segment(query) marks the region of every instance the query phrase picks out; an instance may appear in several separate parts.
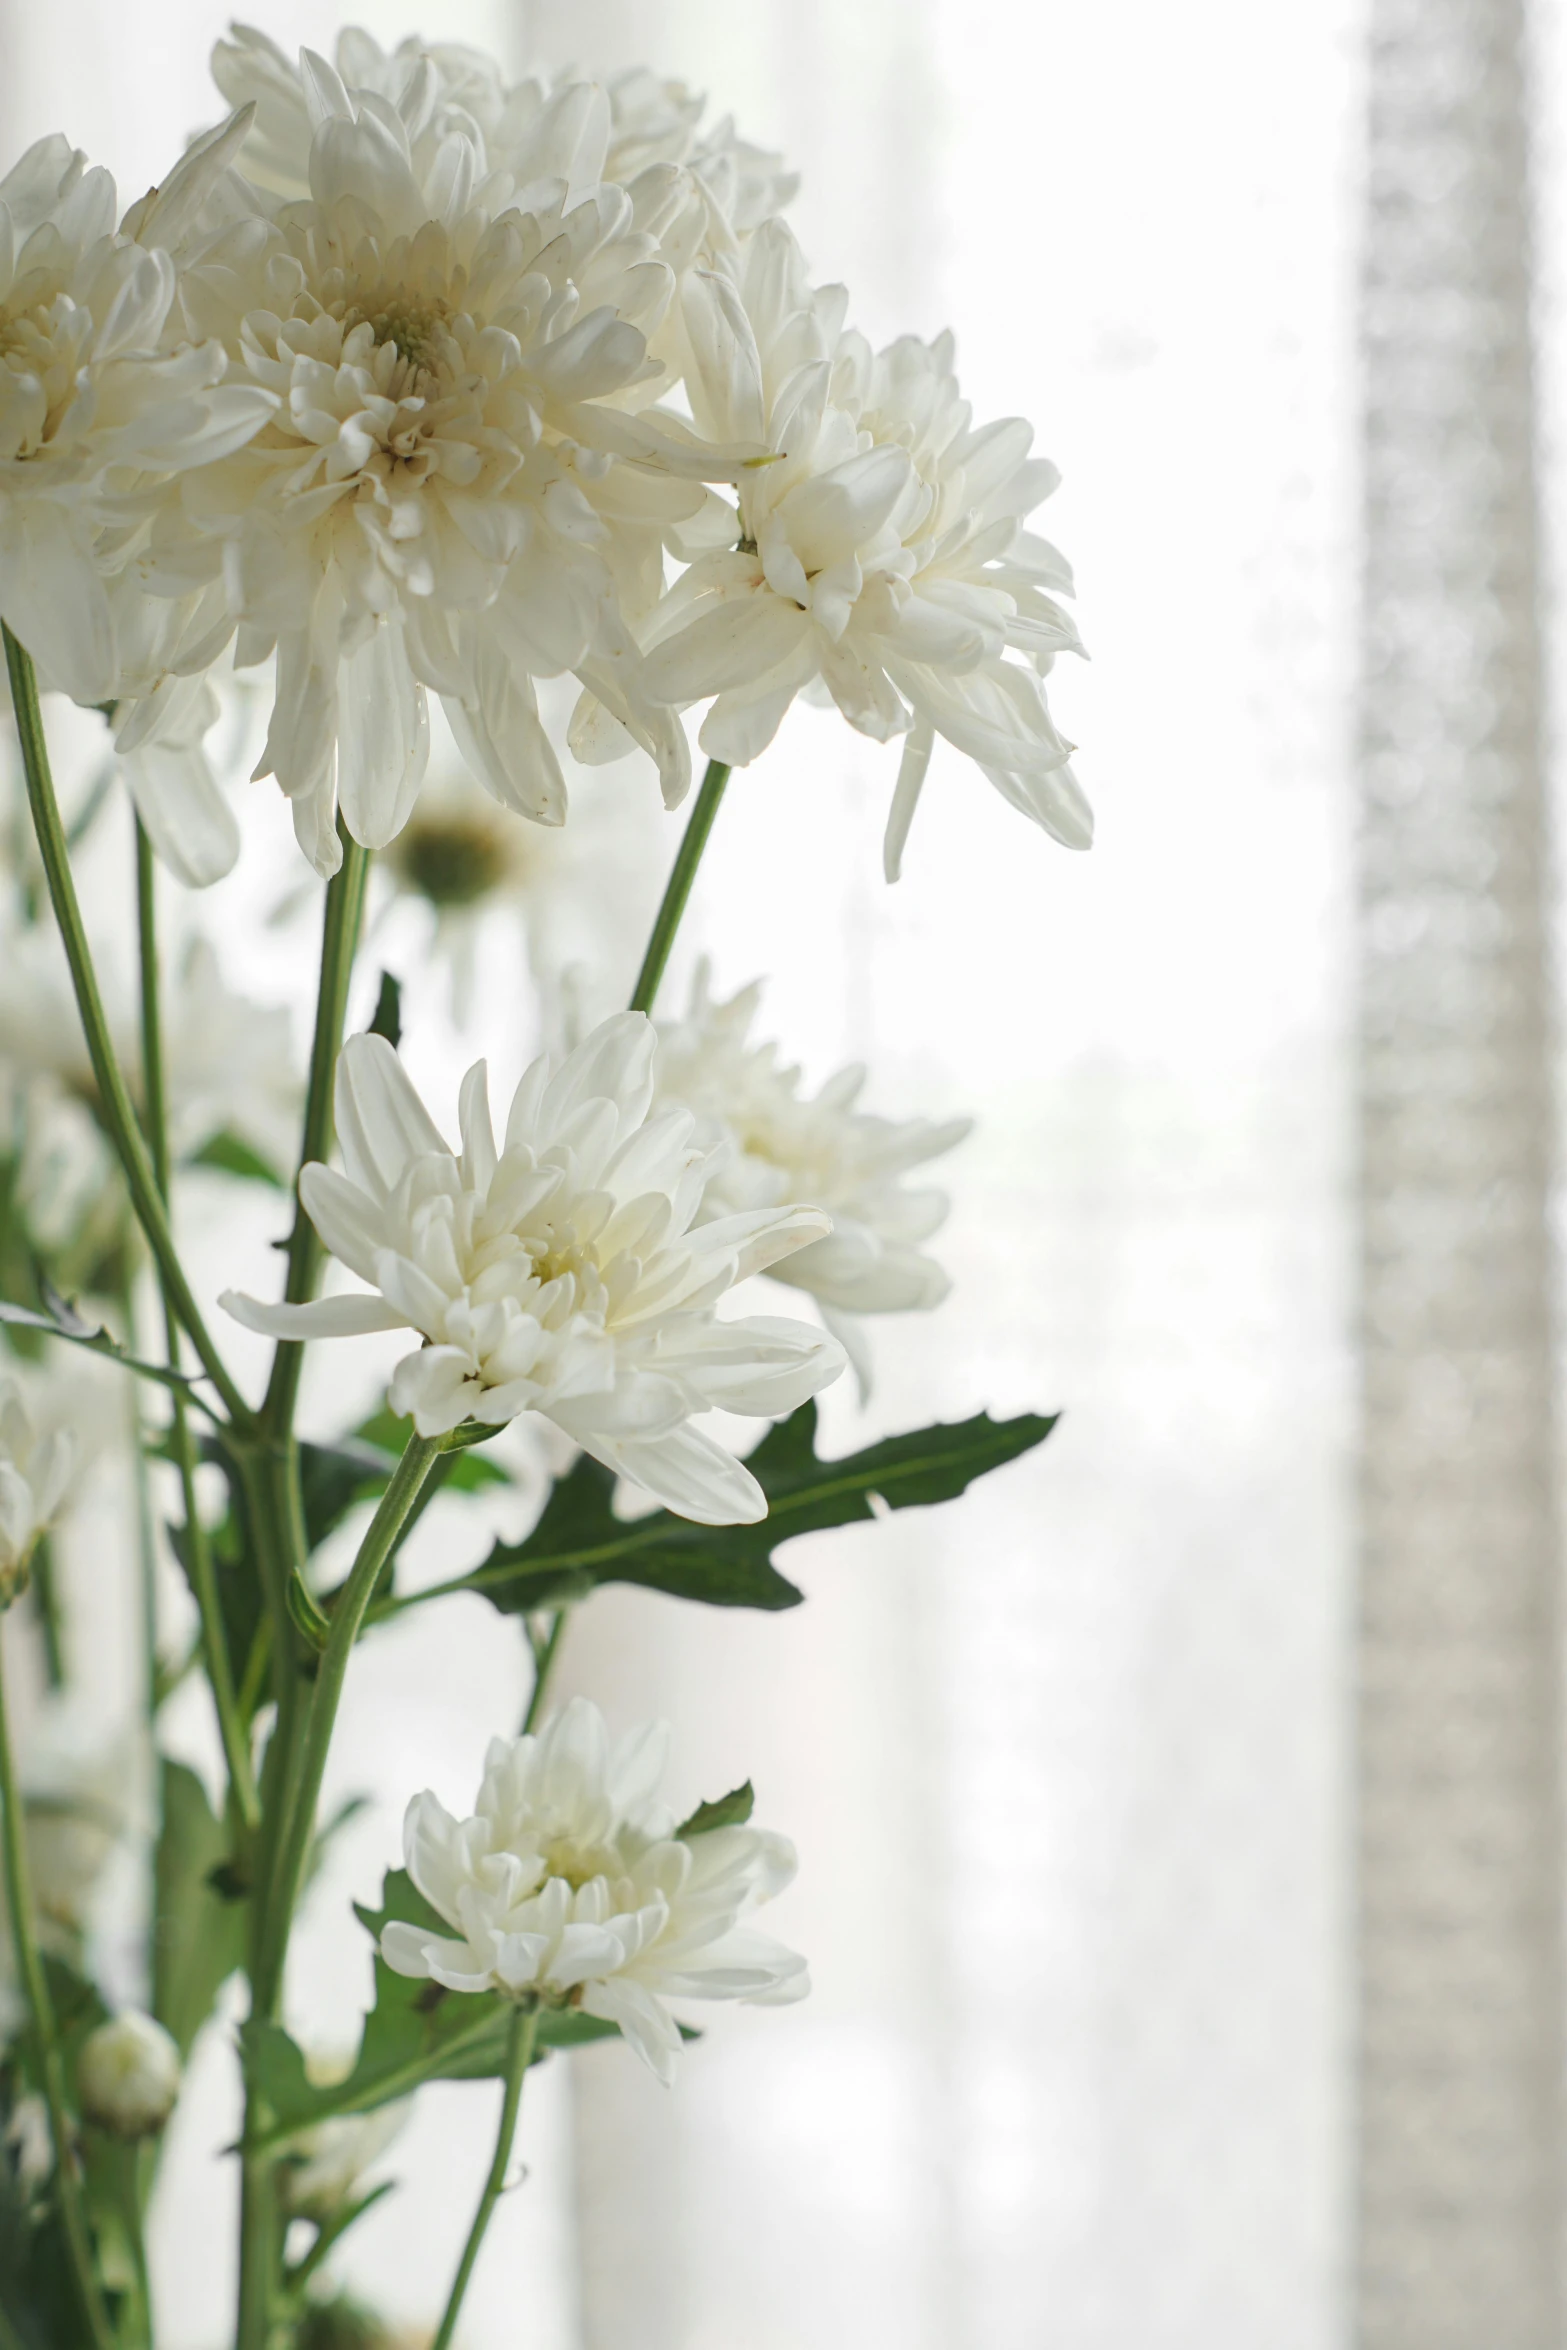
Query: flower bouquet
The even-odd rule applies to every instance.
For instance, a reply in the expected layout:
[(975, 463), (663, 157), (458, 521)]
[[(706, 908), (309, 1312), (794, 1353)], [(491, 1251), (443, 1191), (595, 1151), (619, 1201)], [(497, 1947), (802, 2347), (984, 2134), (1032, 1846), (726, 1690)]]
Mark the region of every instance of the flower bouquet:
[[(0, 181), (0, 618), (28, 823), (8, 857), (0, 1041), (9, 1122), (0, 1163), (0, 1600), (22, 1638), (9, 1683), (69, 1680), (52, 1538), (102, 1437), (104, 1382), (132, 1395), (152, 1810), (140, 2003), (105, 1997), (29, 1737), (0, 1720), (7, 1970), (0, 2086), (0, 2343), (15, 2350), (152, 2350), (145, 2214), (191, 2045), (215, 2014), (241, 2015), (237, 2350), (382, 2338), (333, 2288), (332, 2251), (388, 2186), (365, 2177), (434, 2079), (502, 2083), (494, 2156), (455, 2274), (429, 2286), (448, 2350), (508, 2167), (529, 2068), (609, 2037), (671, 2083), (694, 2002), (798, 2000), (806, 1965), (754, 1922), (796, 1863), (742, 1785), (681, 1816), (660, 1797), (667, 1731), (611, 1729), (586, 1697), (553, 1707), (550, 1684), (575, 1612), (616, 1581), (703, 1606), (775, 1610), (800, 1600), (773, 1552), (816, 1530), (945, 1501), (1049, 1432), (1042, 1417), (925, 1427), (823, 1459), (813, 1398), (844, 1372), (869, 1383), (868, 1321), (937, 1304), (943, 1195), (911, 1179), (966, 1129), (867, 1111), (857, 1069), (812, 1093), (758, 1029), (758, 987), (724, 996), (704, 964), (682, 1012), (658, 1003), (670, 951), (731, 776), (759, 759), (802, 694), (902, 752), (890, 781), (884, 868), (896, 879), (938, 736), (1059, 842), (1085, 848), (1091, 819), (1041, 686), (1057, 652), (1077, 648), (1065, 561), (1025, 525), (1056, 479), (1019, 420), (973, 424), (947, 337), (871, 350), (785, 225), (792, 178), (682, 87), (647, 74), (516, 83), (467, 49), (344, 34), (334, 64), (238, 28), (212, 59), (226, 114), (123, 216), (111, 180), (58, 137), (39, 141)], [(688, 711), (707, 762), (639, 965), (547, 977), (539, 1042), (497, 1125), (482, 1059), (462, 1079), (455, 1132), (433, 1118), (399, 1058), (400, 991), (385, 979), (370, 1027), (344, 1037), (371, 882), (426, 897), (448, 942), (481, 903), (547, 923), (566, 869), (548, 857), (513, 903), (523, 824), (571, 829), (564, 767), (626, 763), (623, 806), (652, 787), (675, 810), (692, 784)], [(374, 1944), (374, 2003), (355, 2053), (332, 2064), (289, 2031), (290, 1933), (329, 1828), (320, 1800), (345, 1682), (380, 1624), (473, 1593), (514, 1625), (533, 1669), (525, 1719), (489, 1742), (469, 1817), (411, 1788), (402, 1861), (355, 1926)], [(209, 945), (160, 956), (160, 901), (220, 880), (241, 851), (222, 745), (235, 706), (266, 715), (257, 770), (285, 794), (319, 916), (319, 974), (307, 1070), (294, 1066), (286, 1016), (249, 1004)], [(288, 1179), (280, 1296), (202, 1295), (176, 1228), (183, 1168), (235, 1185)], [(446, 1498), (508, 1476), (494, 1439), (525, 1419), (548, 1451), (531, 1528), (433, 1581), (399, 1571), (415, 1523), (435, 1542)], [(305, 1347), (374, 1332), (406, 1335), (379, 1412), (325, 1440), (298, 1427)], [(133, 985), (83, 919), (83, 843), (123, 783), (134, 809)], [(159, 1750), (158, 1715), (187, 1675), (202, 1678), (214, 1730), (212, 1783)], [(101, 770), (68, 807), (50, 768), (54, 713), (104, 730)], [(154, 1587), (162, 1496), (193, 1631), (171, 1657)], [(265, 1386), (248, 1393), (225, 1355), (228, 1322), (273, 1342)], [(729, 1295), (758, 1274), (796, 1293), (782, 1314)], [(713, 1414), (772, 1424), (741, 1458)], [(604, 830), (574, 851), (591, 890)]]

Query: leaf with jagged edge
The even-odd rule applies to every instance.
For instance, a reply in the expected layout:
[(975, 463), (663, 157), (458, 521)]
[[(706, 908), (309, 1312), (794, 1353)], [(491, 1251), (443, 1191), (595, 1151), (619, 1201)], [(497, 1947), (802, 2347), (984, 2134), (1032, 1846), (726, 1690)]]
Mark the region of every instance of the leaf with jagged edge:
[(816, 1452), (817, 1406), (809, 1401), (765, 1436), (746, 1463), (768, 1496), (768, 1515), (752, 1525), (704, 1526), (662, 1510), (628, 1522), (613, 1515), (613, 1474), (585, 1454), (553, 1488), (534, 1531), (521, 1543), (498, 1543), (474, 1572), (440, 1589), (478, 1591), (503, 1612), (521, 1613), (581, 1599), (602, 1583), (631, 1583), (709, 1605), (778, 1610), (798, 1605), (804, 1595), (772, 1563), (775, 1547), (804, 1534), (956, 1498), (972, 1481), (1039, 1445), (1056, 1425), (1055, 1418), (1029, 1414), (997, 1422), (982, 1412), (967, 1420), (888, 1437), (841, 1459), (821, 1459)]

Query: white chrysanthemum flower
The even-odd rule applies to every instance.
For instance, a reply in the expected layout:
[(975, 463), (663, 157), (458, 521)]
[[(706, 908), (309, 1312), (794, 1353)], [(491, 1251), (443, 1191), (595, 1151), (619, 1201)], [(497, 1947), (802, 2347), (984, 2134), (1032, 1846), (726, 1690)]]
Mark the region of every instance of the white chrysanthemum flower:
[(257, 387), (222, 383), (227, 363), (220, 343), (193, 344), (177, 334), (175, 263), (154, 240), (157, 228), (200, 200), (244, 132), (242, 123), (222, 126), (187, 157), (162, 192), (164, 209), (140, 207), (146, 243), (117, 231), (115, 183), (57, 136), (37, 142), (0, 183), (0, 615), (35, 658), (44, 681), (83, 702), (118, 700), (152, 691), (194, 609), (171, 587), (169, 612), (144, 614), (139, 563), (172, 477), (222, 457), (256, 430), (273, 401)]
[[(289, 2214), (323, 2226), (359, 2195), (364, 2176), (399, 2137), (412, 2113), (413, 2099), (403, 2098), (363, 2114), (338, 2115), (297, 2133), (286, 2143), (281, 2174), (282, 2195)], [(306, 2075), (314, 2086), (330, 2087), (345, 2079), (352, 2060), (312, 2051), (305, 2054)]]
[(805, 1324), (759, 1317), (719, 1321), (713, 1306), (738, 1281), (826, 1234), (830, 1220), (811, 1208), (765, 1208), (698, 1224), (712, 1159), (694, 1143), (691, 1114), (675, 1109), (654, 1116), (656, 1033), (642, 1014), (624, 1013), (602, 1024), (557, 1066), (541, 1057), (519, 1083), (499, 1150), (491, 1124), (484, 1063), (474, 1065), (461, 1087), (462, 1155), (448, 1149), (390, 1046), (373, 1035), (351, 1037), (339, 1062), (335, 1105), (345, 1173), (311, 1163), (300, 1175), (300, 1196), (328, 1249), (373, 1290), (275, 1307), (231, 1292), (220, 1302), (251, 1329), (294, 1339), (413, 1327), (427, 1342), (395, 1367), (389, 1399), (428, 1438), (472, 1420), (500, 1425), (527, 1410), (542, 1413), (585, 1450), (683, 1515), (705, 1523), (753, 1522), (766, 1514), (765, 1496), (747, 1469), (691, 1420), (713, 1406), (766, 1417), (786, 1413), (840, 1374), (841, 1350)]
[(679, 705), (716, 695), (699, 737), (709, 757), (743, 766), (765, 749), (797, 693), (823, 688), (855, 727), (877, 740), (909, 736), (888, 830), (887, 868), (893, 878), (936, 733), (976, 760), (1002, 795), (1068, 846), (1088, 846), (1092, 820), (1039, 685), (1057, 650), (1080, 647), (1074, 626), (1048, 591), (1070, 591), (1070, 572), (1055, 549), (1022, 528), (1022, 519), (1057, 483), (1055, 468), (1028, 456), (1032, 431), (1017, 418), (974, 430), (952, 372), (953, 342), (903, 338), (875, 357), (859, 335), (842, 332), (843, 289), (811, 290), (794, 238), (776, 221), (751, 238), (733, 271), (697, 270), (685, 283), (683, 309), (695, 359), (686, 379), (698, 429), (724, 442), (764, 444), (774, 459), (740, 471), (736, 546), (699, 556), (674, 587), (655, 623), (647, 673), (654, 688)]
[(855, 1316), (930, 1308), (941, 1302), (950, 1286), (946, 1272), (921, 1246), (944, 1222), (950, 1201), (939, 1189), (907, 1187), (909, 1172), (955, 1147), (970, 1131), (969, 1119), (892, 1121), (856, 1107), (867, 1075), (863, 1065), (846, 1066), (813, 1095), (802, 1095), (800, 1068), (781, 1064), (776, 1043), (753, 1041), (750, 1032), (761, 999), (760, 981), (721, 1003), (713, 999), (707, 963), (699, 966), (685, 1018), (660, 1021), (659, 1097), (696, 1113), (699, 1139), (732, 1145), (708, 1187), (706, 1212), (728, 1214), (793, 1203), (818, 1206), (832, 1216), (832, 1232), (772, 1268), (773, 1278), (813, 1294), (865, 1376)]
[(779, 155), (741, 138), (730, 117), (704, 128), (706, 100), (684, 84), (636, 67), (597, 85), (567, 72), (549, 84), (533, 76), (511, 85), (495, 61), (469, 46), (407, 37), (389, 52), (359, 27), (340, 31), (331, 67), (308, 51), (296, 63), (265, 35), (237, 25), (212, 53), (213, 78), (230, 106), (256, 108), (242, 168), (258, 187), (286, 201), (308, 196), (310, 147), (324, 104), (321, 85), (329, 75), (352, 95), (375, 95), (388, 103), (432, 148), (450, 133), (481, 143), (487, 170), (508, 173), (519, 188), (559, 178), (577, 195), (605, 181), (632, 188), (647, 174), (679, 165), (691, 173), (734, 234), (744, 235), (786, 207), (799, 185)]
[(401, 1921), (383, 1928), (381, 1954), (396, 1971), (462, 1992), (486, 1992), (580, 2011), (615, 2024), (662, 2081), (671, 2082), (681, 2039), (666, 2000), (715, 1999), (779, 2005), (803, 1997), (810, 1987), (802, 1958), (741, 1922), (792, 1880), (794, 1849), (781, 1837), (744, 1826), (679, 1837), (674, 1813), (655, 1798), (669, 1746), (666, 1726), (652, 1725), (611, 1746), (603, 1716), (579, 1697), (538, 1735), (491, 1742), (474, 1817), (458, 1822), (427, 1792), (411, 1803), (403, 1833), (406, 1864), (416, 1887), (454, 1931), (452, 1940)]
[(9, 1606), (24, 1585), (31, 1555), (41, 1535), (52, 1525), (66, 1503), (78, 1450), (72, 1430), (63, 1426), (40, 1431), (28, 1409), (19, 1382), (12, 1377), (0, 1376), (0, 1607)]
[(84, 2119), (121, 2137), (134, 2140), (157, 2134), (165, 2126), (177, 2101), (182, 2080), (178, 2048), (168, 2031), (149, 2014), (127, 2009), (95, 2028), (84, 2041), (77, 2062), (77, 2088)]
[[(559, 177), (517, 192), (511, 172), (489, 167), (481, 134), (443, 106), (434, 68), (417, 72), (400, 106), (308, 57), (310, 196), (221, 229), (181, 279), (190, 324), (227, 346), (233, 378), (269, 393), (277, 413), (244, 449), (204, 468), (185, 485), (189, 522), (221, 547), (241, 666), (278, 656), (274, 715), (258, 773), (274, 773), (292, 804), (301, 843), (322, 873), (340, 861), (335, 811), (366, 846), (384, 847), (408, 820), (428, 758), (427, 690), (439, 694), (474, 773), (507, 808), (551, 824), (565, 816), (562, 772), (538, 715), (533, 679), (574, 673), (657, 763), (671, 803), (689, 781), (689, 748), (676, 718), (639, 692), (640, 659), (628, 625), (657, 599), (665, 536), (707, 503), (701, 483), (625, 462), (611, 451), (648, 446), (646, 430), (607, 404), (654, 371), (645, 339), (668, 300), (671, 277), (623, 190), (597, 185), (576, 201)], [(172, 581), (195, 559), (182, 539), (170, 551)]]

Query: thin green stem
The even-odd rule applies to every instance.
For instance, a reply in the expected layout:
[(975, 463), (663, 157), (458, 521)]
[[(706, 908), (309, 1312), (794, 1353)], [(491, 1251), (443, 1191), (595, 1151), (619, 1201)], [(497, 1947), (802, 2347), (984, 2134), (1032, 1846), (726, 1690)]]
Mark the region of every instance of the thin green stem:
[(180, 1320), (234, 1424), (247, 1427), (254, 1417), (230, 1376), (207, 1329), (177, 1255), (152, 1164), (115, 1055), (71, 871), (66, 839), (51, 775), (34, 671), (30, 658), (8, 629), (2, 632), (14, 711), (35, 832), (56, 920), (68, 962), (104, 1122), (122, 1165), (133, 1207)]
[[(161, 1703), (160, 1677), (157, 1638), (157, 1556), (141, 1397), (138, 1382), (131, 1382), (126, 1401), (133, 1481), (140, 1627), (145, 1705), (149, 1727), (155, 1719)], [(128, 1282), (121, 1301), (129, 1340), (134, 1345), (133, 1297)]]
[(731, 773), (729, 766), (710, 760), (679, 848), (655, 920), (630, 1004), (630, 1010), (651, 1013), (695, 877)]
[(69, 2118), (64, 2072), (54, 2015), (37, 1942), (22, 1803), (14, 1765), (3, 1674), (0, 1669), (0, 1838), (3, 1842), (4, 1877), (16, 1964), (38, 2043), (44, 2096), (54, 2149), (56, 2192), (74, 2281), (94, 2350), (111, 2350), (111, 2334), (93, 2270), (92, 2252)]
[(529, 1735), (534, 1731), (542, 1711), (551, 1674), (567, 1619), (568, 1611), (564, 1606), (553, 1611), (548, 1632), (542, 1643), (533, 1647), (534, 1675), (533, 1684), (522, 1726), (522, 1735)]
[(411, 1435), (357, 1552), (354, 1563), (332, 1614), (330, 1636), (319, 1662), (305, 1722), (302, 1763), (279, 1838), (277, 1865), (267, 1892), (267, 1918), (252, 1989), (259, 2013), (269, 2014), (278, 1989), (291, 1920), (309, 1861), (321, 1784), (349, 1662), (381, 1570), (440, 1451), (440, 1441)]
[(64, 1636), (52, 1541), (47, 1531), (38, 1538), (33, 1552), (29, 1582), (29, 1590), (41, 1637), (47, 1683), (52, 1690), (61, 1690), (67, 1679)]
[[(338, 822), (343, 861), (327, 887), (324, 909), (319, 983), (299, 1166), (327, 1159), (333, 1140), (333, 1092), (354, 959), (359, 937), (370, 860), (368, 854)], [(292, 1428), (303, 1362), (303, 1341), (278, 1341), (261, 1418), (275, 1438), (287, 1439)], [(297, 1195), (295, 1218), (288, 1245), (285, 1297), (289, 1303), (306, 1302), (313, 1294), (323, 1257), (322, 1244)]]
[(504, 2094), (499, 2128), (491, 2165), (451, 2289), (443, 2317), (430, 2350), (449, 2350), (471, 2277), (496, 2204), (504, 2188), (519, 2116), (524, 2079), (533, 2054), (538, 2021), (536, 2009), (517, 2009), (509, 2029)]
[[(245, 1720), (238, 1705), (210, 1542), (196, 1496), (197, 1455), (184, 1395), (176, 1387), (172, 1395), (171, 1445), (181, 1484), (187, 1575), (198, 1609), (202, 1653), (237, 1811), (247, 1835), (255, 1832), (259, 1811)], [(170, 1167), (156, 906), (156, 870), (148, 837), (138, 818), (136, 841), (142, 1061), (150, 1156), (161, 1197), (169, 1205)], [(167, 1289), (163, 1287), (166, 1357), (171, 1369), (180, 1369), (179, 1322)]]
[[(283, 1602), (280, 1624), (275, 1587), (290, 1574), (295, 1531), (284, 1524), (292, 1447), (241, 1457), (246, 1476), (246, 1494), (274, 1621), (279, 1709), (263, 1782), (263, 1824), (252, 1910), (255, 1927), (250, 1969), (252, 2017), (272, 2019), (278, 2010), (293, 1916), (309, 1863), (321, 1784), (350, 1657), (380, 1574), (440, 1450), (437, 1440), (410, 1439), (366, 1533), (331, 1617), (331, 1630), (300, 1727), (298, 1638)], [(243, 2147), (238, 2350), (266, 2350), (282, 2267), (275, 2160), (264, 2150), (274, 2117), (253, 2080), (247, 2080)]]

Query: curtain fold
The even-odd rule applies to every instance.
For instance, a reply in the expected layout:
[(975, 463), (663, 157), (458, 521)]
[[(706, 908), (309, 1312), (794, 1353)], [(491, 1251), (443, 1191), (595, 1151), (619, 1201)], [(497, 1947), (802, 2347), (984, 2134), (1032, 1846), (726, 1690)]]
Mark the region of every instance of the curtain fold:
[(1559, 1596), (1549, 1214), (1552, 1080), (1531, 312), (1529, 97), (1521, 0), (1373, 0), (1363, 332), (1365, 462), (1360, 1005), (1362, 1508), (1359, 1705), (1359, 2072), (1357, 2301), (1364, 2350), (1540, 2350), (1561, 2340), (1561, 1889)]

